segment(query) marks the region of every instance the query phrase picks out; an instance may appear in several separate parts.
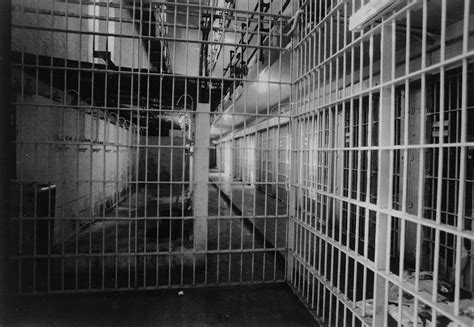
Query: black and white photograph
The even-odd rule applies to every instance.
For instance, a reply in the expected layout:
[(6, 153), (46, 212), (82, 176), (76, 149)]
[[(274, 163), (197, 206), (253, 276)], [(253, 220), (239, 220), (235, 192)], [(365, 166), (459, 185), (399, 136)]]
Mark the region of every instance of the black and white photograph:
[(0, 0), (0, 326), (221, 326), (474, 327), (474, 139), (474, 2), (470, 0)]

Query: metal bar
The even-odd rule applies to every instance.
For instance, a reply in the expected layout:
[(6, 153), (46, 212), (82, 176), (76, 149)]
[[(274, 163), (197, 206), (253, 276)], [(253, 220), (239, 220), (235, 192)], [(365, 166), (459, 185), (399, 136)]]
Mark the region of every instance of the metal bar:
[[(15, 165), (11, 160), (7, 160), (7, 157), (13, 158), (16, 157), (15, 149), (9, 144), (13, 131), (13, 126), (11, 126), (11, 116), (13, 111), (11, 104), (12, 96), (10, 91), (11, 71), (9, 59), (11, 48), (11, 2), (3, 2), (0, 6), (0, 18), (2, 22), (2, 26), (0, 34), (0, 41), (3, 45), (0, 51), (0, 89), (1, 107), (3, 108), (0, 119), (2, 123), (0, 138), (0, 152), (7, 155), (2, 156), (0, 160), (0, 169), (2, 172), (0, 175), (0, 199), (6, 199), (11, 194), (9, 178), (13, 175)], [(0, 270), (0, 285), (2, 297), (0, 312), (6, 312), (8, 300), (7, 294), (11, 293), (13, 287), (10, 286), (13, 281), (11, 270), (11, 264), (7, 261), (9, 253), (7, 251), (9, 244), (13, 238), (8, 230), (9, 204), (8, 200), (0, 209), (0, 219), (1, 241), (0, 264), (2, 268)], [(19, 271), (21, 276), (21, 265)], [(21, 236), (21, 227), (20, 229), (20, 238)]]
[[(387, 325), (390, 316), (401, 321), (405, 293), (414, 297), (412, 322), (416, 322), (424, 304), (430, 306), (431, 321), (443, 316), (462, 326), (471, 322), (460, 310), (465, 277), (463, 267), (464, 242), (474, 240), (467, 224), (470, 167), (466, 164), (469, 148), (474, 146), (468, 132), (470, 75), (470, 6), (465, 1), (463, 18), (454, 16), (446, 2), (411, 1), (400, 3), (358, 31), (348, 31), (348, 19), (364, 4), (360, 1), (293, 2), (293, 13), (302, 10), (289, 44), (284, 46), (282, 35), (287, 18), (271, 5), (268, 12), (258, 13), (203, 4), (160, 2), (117, 4), (67, 0), (62, 11), (41, 4), (14, 7), (15, 16), (34, 17), (31, 27), (17, 19), (11, 26), (13, 35), (48, 34), (51, 47), (66, 53), (24, 47), (9, 65), (21, 81), (16, 100), (8, 102), (16, 107), (19, 133), (7, 143), (20, 153), (16, 176), (9, 183), (19, 189), (19, 212), (8, 216), (17, 229), (19, 252), (10, 256), (19, 271), (19, 293), (43, 293), (166, 288), (287, 281), (320, 322), (341, 325)], [(28, 196), (29, 183), (43, 183), (58, 185), (57, 200), (44, 206), (53, 217), (42, 214), (42, 194), (37, 188)], [(438, 284), (450, 268), (453, 272), (454, 304), (438, 303)], [(59, 148), (59, 169), (42, 173), (43, 162), (37, 159), (45, 148), (45, 157), (51, 158)], [(227, 54), (211, 60), (205, 55), (213, 49), (235, 48), (230, 65)], [(88, 55), (89, 49), (103, 51), (105, 46), (114, 67)], [(428, 269), (433, 273), (433, 290), (421, 289), (422, 271)], [(427, 29), (432, 15), (441, 19), (439, 40)], [(170, 82), (169, 95), (153, 88), (153, 80)], [(209, 172), (210, 154), (215, 145), (218, 170)], [(200, 51), (201, 74), (195, 72), (193, 51)], [(70, 79), (77, 79), (76, 99), (71, 100)], [(209, 197), (211, 183), (219, 186), (218, 198)], [(218, 94), (220, 106), (201, 105)], [(91, 23), (90, 29), (76, 29), (75, 21)], [(404, 279), (408, 268), (414, 268), (413, 282)], [(35, 157), (28, 174), (27, 150)], [(397, 288), (395, 315), (390, 291)], [(40, 23), (41, 17), (53, 17), (54, 25)], [(79, 38), (79, 56), (69, 54)], [(238, 72), (245, 59), (251, 72)], [(54, 224), (54, 229), (42, 233), (43, 224)], [(41, 239), (54, 240), (42, 251)], [(65, 34), (66, 43), (58, 44), (57, 34)], [(191, 195), (193, 209), (189, 213), (186, 201)], [(191, 118), (187, 127), (180, 123), (182, 117)], [(265, 30), (268, 19), (279, 20)], [(92, 76), (92, 86), (87, 84), (85, 74)], [(74, 13), (77, 3), (86, 10)], [(87, 90), (92, 99), (80, 98)], [(48, 199), (54, 197), (51, 189), (46, 190)], [(32, 126), (31, 138), (24, 126)], [(85, 130), (69, 136), (69, 130)], [(452, 196), (456, 205), (447, 206)], [(259, 55), (254, 59), (247, 48)], [(253, 23), (258, 28), (246, 32)], [(107, 92), (118, 84), (117, 92)], [(58, 65), (57, 56), (66, 59)], [(416, 207), (409, 207), (413, 197)]]

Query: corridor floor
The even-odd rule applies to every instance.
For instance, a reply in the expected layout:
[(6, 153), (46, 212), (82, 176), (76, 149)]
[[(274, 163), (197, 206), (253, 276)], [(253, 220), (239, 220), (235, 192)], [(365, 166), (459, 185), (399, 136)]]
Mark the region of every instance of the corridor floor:
[(235, 181), (230, 177), (225, 175), (217, 170), (211, 170), (209, 174), (210, 181), (224, 193), (232, 202), (244, 216), (262, 216), (287, 215), (287, 206), (285, 202), (277, 200), (275, 196), (271, 196), (251, 185)]
[(313, 326), (315, 321), (286, 284), (276, 285), (185, 289), (183, 295), (178, 294), (179, 290), (93, 294), (59, 295), (24, 297), (15, 298), (12, 302), (12, 311), (4, 325), (10, 326), (148, 326)]
[[(108, 214), (108, 220), (99, 220), (82, 230), (54, 250), (70, 255), (64, 259), (39, 260), (36, 266), (36, 280), (26, 279), (22, 281), (22, 290), (28, 293), (34, 288), (37, 292), (60, 291), (83, 291), (91, 289), (129, 289), (178, 287), (182, 285), (207, 285), (260, 282), (280, 282), (285, 280), (284, 250), (286, 239), (286, 220), (272, 217), (249, 218), (234, 210), (222, 197), (217, 188), (211, 185), (209, 189), (208, 253), (204, 263), (197, 262), (193, 253), (193, 239), (188, 237), (170, 240), (168, 235), (156, 237), (157, 218), (152, 217), (147, 220), (133, 218), (124, 204)], [(146, 197), (152, 197), (152, 193), (137, 189), (137, 195), (131, 196), (142, 200), (136, 202), (136, 212), (143, 212), (150, 200), (145, 201)], [(180, 226), (182, 222), (193, 220), (175, 220)], [(149, 232), (154, 226), (156, 231)]]

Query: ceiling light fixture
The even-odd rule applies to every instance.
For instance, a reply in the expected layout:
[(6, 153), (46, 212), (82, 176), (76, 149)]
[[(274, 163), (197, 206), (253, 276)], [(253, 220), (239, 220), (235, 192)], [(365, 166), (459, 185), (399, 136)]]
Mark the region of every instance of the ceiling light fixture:
[(349, 20), (349, 31), (359, 31), (366, 25), (381, 16), (385, 12), (393, 5), (398, 1), (396, 0), (371, 0), (351, 16)]

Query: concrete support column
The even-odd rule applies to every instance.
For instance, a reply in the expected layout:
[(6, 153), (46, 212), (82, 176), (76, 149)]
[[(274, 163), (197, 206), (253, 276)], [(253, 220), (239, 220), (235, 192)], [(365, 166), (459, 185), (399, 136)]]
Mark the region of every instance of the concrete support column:
[(208, 232), (207, 228), (208, 212), (208, 197), (209, 175), (209, 148), (210, 140), (209, 136), (210, 126), (210, 104), (206, 103), (198, 103), (195, 115), (195, 140), (194, 163), (194, 173), (193, 208), (195, 217), (194, 226), (194, 244), (195, 250), (200, 251), (207, 250), (207, 240)]
[(8, 272), (8, 255), (9, 223), (8, 200), (9, 178), (11, 173), (15, 166), (15, 156), (9, 143), (10, 133), (13, 127), (11, 125), (13, 120), (11, 114), (10, 106), (11, 80), (10, 62), (11, 38), (11, 1), (0, 1), (0, 324), (3, 322), (6, 311), (6, 303), (8, 303), (6, 295), (9, 291), (7, 278)]

